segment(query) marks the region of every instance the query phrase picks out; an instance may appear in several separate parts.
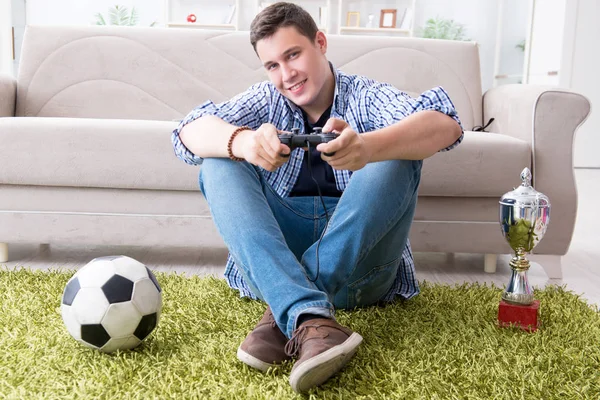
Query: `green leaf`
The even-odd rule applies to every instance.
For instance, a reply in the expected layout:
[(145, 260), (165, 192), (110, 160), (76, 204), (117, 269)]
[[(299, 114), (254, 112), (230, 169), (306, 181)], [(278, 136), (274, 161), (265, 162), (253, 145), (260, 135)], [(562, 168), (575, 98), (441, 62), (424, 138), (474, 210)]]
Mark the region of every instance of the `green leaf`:
[(134, 8), (136, 7), (132, 7), (129, 17), (128, 24), (126, 25), (130, 26), (134, 26), (137, 25), (139, 21), (139, 17), (136, 9)]
[(102, 14), (101, 13), (97, 13), (95, 14), (96, 20), (96, 25), (106, 25), (106, 22)]
[(452, 40), (470, 40), (466, 38), (464, 33), (465, 29), (463, 25), (457, 23), (453, 20), (442, 19), (438, 17), (434, 18), (431, 18), (426, 21), (425, 26), (421, 29), (420, 36), (426, 38)]

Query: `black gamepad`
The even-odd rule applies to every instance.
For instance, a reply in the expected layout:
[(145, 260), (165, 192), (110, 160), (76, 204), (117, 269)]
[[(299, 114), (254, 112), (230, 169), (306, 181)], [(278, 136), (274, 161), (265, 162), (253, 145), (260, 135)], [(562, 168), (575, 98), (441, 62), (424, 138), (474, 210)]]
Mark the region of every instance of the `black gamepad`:
[[(299, 128), (293, 128), (291, 133), (285, 133), (278, 135), (281, 143), (287, 145), (292, 152), (296, 148), (306, 147), (308, 143), (315, 146), (321, 143), (327, 143), (335, 139), (336, 135), (333, 133), (321, 133), (322, 129), (315, 127), (310, 134), (299, 134)], [(335, 152), (331, 153), (323, 153), (327, 156), (333, 156)], [(281, 156), (288, 157), (290, 154)]]

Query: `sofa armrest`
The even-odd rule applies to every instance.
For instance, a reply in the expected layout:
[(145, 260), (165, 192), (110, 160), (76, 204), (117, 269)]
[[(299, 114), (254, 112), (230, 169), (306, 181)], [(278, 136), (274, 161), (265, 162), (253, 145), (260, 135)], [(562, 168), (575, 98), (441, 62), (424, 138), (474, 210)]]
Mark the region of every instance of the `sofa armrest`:
[(15, 117), (16, 95), (16, 91), (17, 87), (16, 83), (16, 79), (9, 75), (5, 74), (0, 74), (0, 117)]
[[(535, 253), (564, 255), (568, 250), (574, 229), (577, 206), (577, 196), (573, 164), (573, 147), (575, 130), (582, 124), (589, 114), (590, 106), (588, 99), (577, 93), (539, 85), (520, 85), (516, 84), (497, 87), (487, 91), (483, 98), (484, 121), (495, 118), (488, 130), (516, 137), (529, 142), (532, 148), (533, 182), (535, 189), (547, 195), (551, 204), (551, 220), (545, 237), (535, 249)], [(519, 177), (515, 177), (515, 187), (519, 182)]]

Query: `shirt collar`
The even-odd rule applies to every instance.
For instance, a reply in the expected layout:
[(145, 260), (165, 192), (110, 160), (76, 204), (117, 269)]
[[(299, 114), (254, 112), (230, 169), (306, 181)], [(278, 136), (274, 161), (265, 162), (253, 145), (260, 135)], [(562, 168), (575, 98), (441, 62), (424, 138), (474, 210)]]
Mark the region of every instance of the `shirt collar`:
[[(341, 111), (345, 109), (345, 97), (343, 92), (348, 84), (344, 81), (346, 76), (343, 72), (335, 68), (331, 62), (329, 62), (330, 68), (334, 75), (335, 84), (333, 104), (331, 114), (332, 116), (336, 115), (337, 116), (341, 115)], [(298, 106), (285, 96), (282, 95), (286, 102), (290, 108), (297, 116), (299, 113), (302, 118), (302, 110)]]

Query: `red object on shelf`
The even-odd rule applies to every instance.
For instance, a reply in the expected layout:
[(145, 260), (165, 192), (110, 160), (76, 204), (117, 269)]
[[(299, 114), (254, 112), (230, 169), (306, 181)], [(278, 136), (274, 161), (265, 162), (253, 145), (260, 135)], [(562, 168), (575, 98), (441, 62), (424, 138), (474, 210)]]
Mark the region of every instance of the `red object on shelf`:
[(187, 21), (191, 23), (195, 23), (196, 22), (196, 18), (195, 14), (189, 14), (187, 17)]
[(512, 325), (518, 326), (520, 328), (529, 332), (535, 332), (539, 327), (539, 322), (538, 318), (539, 314), (539, 307), (540, 303), (539, 300), (534, 300), (533, 304), (527, 306), (511, 304), (501, 300), (499, 305), (498, 316), (499, 325), (505, 327)]

